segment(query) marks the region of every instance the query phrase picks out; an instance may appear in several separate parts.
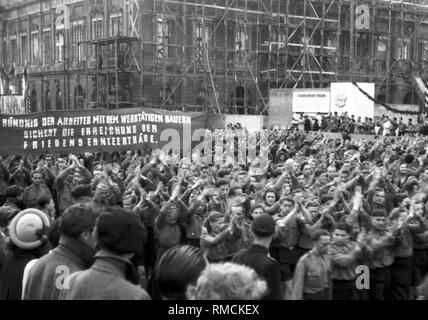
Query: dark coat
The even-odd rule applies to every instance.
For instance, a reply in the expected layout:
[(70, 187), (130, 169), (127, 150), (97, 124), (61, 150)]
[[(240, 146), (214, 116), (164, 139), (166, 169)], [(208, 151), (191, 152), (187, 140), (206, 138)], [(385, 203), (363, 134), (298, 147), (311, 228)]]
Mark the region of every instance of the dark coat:
[(233, 262), (251, 267), (256, 271), (258, 275), (266, 280), (268, 289), (267, 294), (263, 298), (263, 300), (279, 300), (283, 299), (283, 295), (281, 287), (281, 276), (279, 263), (268, 255), (268, 249), (260, 245), (254, 244), (247, 249), (244, 249), (238, 252), (233, 258)]
[(94, 265), (89, 269), (71, 274), (69, 277), (69, 289), (62, 289), (60, 295), (59, 300), (150, 300), (150, 297), (145, 290), (129, 281), (127, 277), (127, 268), (131, 266), (131, 262), (111, 252), (99, 251), (96, 255), (96, 259)]
[(47, 252), (49, 248), (48, 248), (47, 244), (41, 248), (30, 250), (25, 250), (15, 247), (12, 250), (7, 256), (4, 263), (0, 276), (0, 300), (21, 300), (22, 292), (22, 284), (24, 268), (28, 262), (34, 259), (37, 259)]
[(58, 300), (61, 288), (58, 285), (64, 278), (72, 273), (83, 270), (90, 267), (93, 262), (93, 258), (95, 250), (75, 239), (63, 236), (62, 235), (59, 245), (48, 254), (39, 259), (29, 271), (27, 282), (24, 294), (24, 300)]

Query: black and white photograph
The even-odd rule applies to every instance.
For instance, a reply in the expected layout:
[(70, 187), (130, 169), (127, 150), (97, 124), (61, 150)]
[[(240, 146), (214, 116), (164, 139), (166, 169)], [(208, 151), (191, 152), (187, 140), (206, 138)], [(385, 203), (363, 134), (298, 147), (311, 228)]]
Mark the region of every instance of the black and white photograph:
[(428, 0), (0, 0), (0, 300), (67, 300), (141, 300), (144, 307), (160, 303), (154, 313), (172, 319), (183, 317), (212, 319), (224, 315), (267, 318), (267, 300), (287, 300), (269, 311), (299, 300), (428, 300)]

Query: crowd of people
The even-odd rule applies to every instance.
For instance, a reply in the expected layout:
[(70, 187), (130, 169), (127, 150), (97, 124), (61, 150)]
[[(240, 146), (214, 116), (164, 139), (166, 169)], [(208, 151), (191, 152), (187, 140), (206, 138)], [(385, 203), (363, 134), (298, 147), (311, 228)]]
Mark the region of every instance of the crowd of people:
[(227, 161), (223, 164), (204, 164), (201, 157), (179, 159), (155, 150), (60, 155), (24, 156), (5, 155), (0, 161), (0, 299), (13, 300), (104, 299), (191, 299), (404, 300), (428, 298), (428, 179), (427, 138), (419, 134), (386, 137), (382, 139), (354, 140), (348, 135), (335, 139), (313, 132), (292, 128), (269, 131), (268, 163), (253, 161), (245, 165)]
[(405, 120), (403, 117), (395, 117), (386, 115), (382, 115), (379, 119), (375, 119), (365, 116), (363, 121), (362, 116), (348, 115), (346, 111), (340, 115), (336, 112), (325, 115), (320, 115), (316, 116), (301, 113), (294, 118), (293, 124), (302, 130), (309, 131), (336, 132), (352, 134), (365, 134), (372, 135), (395, 136), (402, 136), (406, 134), (413, 135), (417, 133), (425, 135), (428, 135), (428, 118), (420, 116), (418, 116), (416, 121), (410, 117)]

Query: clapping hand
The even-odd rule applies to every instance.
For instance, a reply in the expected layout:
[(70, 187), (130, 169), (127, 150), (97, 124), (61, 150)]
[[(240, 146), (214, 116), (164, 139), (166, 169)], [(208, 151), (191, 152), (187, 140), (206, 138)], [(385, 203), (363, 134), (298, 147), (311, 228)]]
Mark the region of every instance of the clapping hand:
[(361, 246), (365, 245), (366, 236), (366, 232), (364, 231), (363, 231), (359, 233), (357, 237), (357, 244)]
[(180, 186), (178, 184), (174, 189), (171, 196), (171, 200), (176, 200), (178, 198), (180, 190)]

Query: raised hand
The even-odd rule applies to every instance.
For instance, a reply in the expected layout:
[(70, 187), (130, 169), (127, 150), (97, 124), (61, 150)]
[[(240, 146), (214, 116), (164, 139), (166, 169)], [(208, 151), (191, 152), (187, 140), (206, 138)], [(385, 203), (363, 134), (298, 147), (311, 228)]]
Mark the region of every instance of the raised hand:
[(178, 184), (174, 189), (172, 193), (171, 198), (173, 200), (177, 199), (179, 194), (180, 188), (180, 187)]

